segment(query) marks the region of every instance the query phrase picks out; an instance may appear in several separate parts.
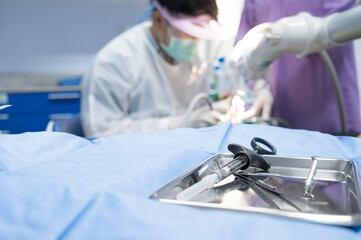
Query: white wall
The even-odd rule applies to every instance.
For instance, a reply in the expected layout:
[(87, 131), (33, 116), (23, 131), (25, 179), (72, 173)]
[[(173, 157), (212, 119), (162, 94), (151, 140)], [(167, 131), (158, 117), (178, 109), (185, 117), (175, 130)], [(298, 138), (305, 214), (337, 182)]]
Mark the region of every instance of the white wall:
[(111, 39), (136, 23), (144, 11), (149, 8), (149, 0), (0, 0), (0, 74), (11, 73), (41, 73), (64, 74), (82, 73), (95, 53)]

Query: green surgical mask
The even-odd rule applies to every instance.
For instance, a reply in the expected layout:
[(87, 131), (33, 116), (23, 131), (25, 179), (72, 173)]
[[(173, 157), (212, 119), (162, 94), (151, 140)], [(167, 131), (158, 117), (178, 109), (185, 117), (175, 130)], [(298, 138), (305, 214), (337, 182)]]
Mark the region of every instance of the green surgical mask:
[(191, 60), (196, 54), (197, 52), (197, 47), (199, 42), (198, 40), (190, 39), (183, 39), (173, 36), (171, 36), (169, 45), (167, 47), (166, 45), (162, 43), (160, 44), (163, 50), (171, 57), (176, 61), (178, 62)]

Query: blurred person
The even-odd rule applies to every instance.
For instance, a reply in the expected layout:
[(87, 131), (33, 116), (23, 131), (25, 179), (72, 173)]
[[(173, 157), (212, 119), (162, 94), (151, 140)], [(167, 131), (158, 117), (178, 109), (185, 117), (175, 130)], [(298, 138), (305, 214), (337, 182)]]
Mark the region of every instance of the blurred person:
[(202, 75), (202, 62), (196, 54), (200, 39), (219, 39), (221, 32), (217, 19), (218, 10), (215, 0), (158, 0), (153, 2), (152, 21), (141, 23), (119, 35), (99, 51), (90, 69), (84, 77), (82, 88), (81, 120), (86, 137), (103, 137), (117, 134), (165, 130), (185, 126), (185, 119), (190, 127), (202, 127), (217, 124), (219, 120), (219, 114), (206, 107), (199, 108), (187, 116), (186, 112), (189, 104), (198, 93), (208, 92), (208, 82)]
[[(329, 73), (319, 54), (312, 54), (302, 58), (298, 58), (290, 53), (286, 53), (273, 62), (269, 71), (265, 78), (271, 87), (267, 92), (267, 87), (261, 92), (256, 93), (257, 97), (254, 105), (248, 113), (248, 117), (261, 113), (265, 106), (266, 117), (273, 102), (272, 116), (286, 120), (293, 128), (313, 130), (334, 134), (341, 134), (341, 125), (336, 97)], [(245, 0), (244, 8), (236, 41), (241, 40), (249, 30), (258, 25), (267, 22), (275, 22), (281, 18), (295, 15), (303, 11), (317, 17), (325, 17), (336, 12), (341, 12), (356, 6), (354, 0), (327, 0), (313, 1), (291, 0)], [(332, 48), (327, 51), (334, 64), (339, 77), (344, 102), (347, 128), (347, 134), (356, 135), (361, 132), (361, 125), (359, 99), (354, 56), (353, 43)]]

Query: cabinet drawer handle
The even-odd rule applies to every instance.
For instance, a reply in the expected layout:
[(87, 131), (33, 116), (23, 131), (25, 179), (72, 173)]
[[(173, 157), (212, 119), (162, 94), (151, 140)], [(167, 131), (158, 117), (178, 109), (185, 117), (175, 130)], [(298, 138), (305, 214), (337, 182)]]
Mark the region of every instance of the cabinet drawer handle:
[(80, 93), (74, 92), (70, 92), (72, 93), (49, 93), (48, 95), (48, 99), (51, 100), (58, 100), (75, 99), (79, 99), (80, 97)]
[(58, 120), (69, 119), (73, 117), (75, 115), (71, 113), (60, 113), (58, 114), (50, 114), (49, 117), (50, 120)]
[(8, 115), (10, 114), (0, 114), (0, 120), (8, 120), (10, 116)]

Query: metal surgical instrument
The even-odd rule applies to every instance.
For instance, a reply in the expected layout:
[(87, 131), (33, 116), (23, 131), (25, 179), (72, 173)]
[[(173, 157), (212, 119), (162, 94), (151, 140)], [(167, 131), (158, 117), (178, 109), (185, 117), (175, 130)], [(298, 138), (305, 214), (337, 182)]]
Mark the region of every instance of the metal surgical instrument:
[[(251, 145), (255, 151), (250, 150), (243, 146), (236, 144), (229, 144), (228, 149), (234, 154), (233, 161), (223, 167), (212, 172), (203, 178), (198, 182), (177, 194), (176, 199), (179, 200), (187, 200), (193, 197), (204, 190), (212, 187), (216, 184), (229, 176), (237, 171), (246, 169), (250, 166), (263, 169), (266, 172), (271, 166), (260, 154), (276, 154), (276, 148), (271, 144), (264, 139), (255, 137), (251, 140)], [(260, 146), (259, 143), (264, 145), (271, 150), (267, 150)]]

